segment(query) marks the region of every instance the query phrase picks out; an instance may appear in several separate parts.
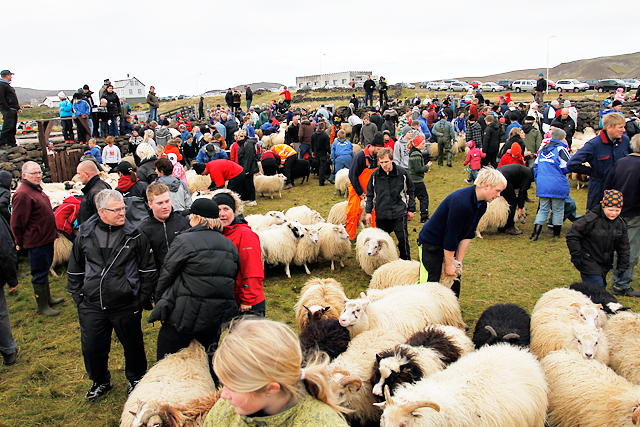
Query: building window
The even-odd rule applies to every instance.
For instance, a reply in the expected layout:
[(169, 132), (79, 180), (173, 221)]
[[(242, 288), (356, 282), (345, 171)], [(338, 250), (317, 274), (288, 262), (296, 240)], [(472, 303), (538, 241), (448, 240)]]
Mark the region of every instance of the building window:
[(339, 80), (333, 80), (333, 84), (336, 85), (337, 85), (337, 81)]
[(138, 89), (138, 94), (142, 94), (142, 90), (140, 89)]
[(129, 95), (132, 95), (133, 93), (133, 89), (129, 89)]
[(346, 79), (342, 79), (342, 84), (346, 84)]

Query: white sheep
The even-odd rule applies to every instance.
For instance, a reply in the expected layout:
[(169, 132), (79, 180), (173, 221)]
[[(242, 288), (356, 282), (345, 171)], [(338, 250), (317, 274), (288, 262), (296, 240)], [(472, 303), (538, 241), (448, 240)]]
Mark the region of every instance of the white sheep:
[(198, 191), (207, 190), (211, 184), (211, 179), (209, 174), (203, 175), (199, 175), (192, 169), (191, 169), (187, 171), (186, 170), (187, 186), (190, 194), (194, 194)]
[(453, 259), (453, 264), (456, 269), (456, 274), (452, 276), (447, 275), (445, 270), (446, 263), (444, 259), (441, 270), (441, 277), (440, 275), (439, 283), (448, 288), (451, 288), (457, 277), (461, 275), (463, 271), (463, 267), (462, 263), (455, 259)]
[(605, 330), (610, 346), (610, 359), (609, 366), (618, 374), (633, 384), (640, 385), (640, 314), (628, 312), (620, 312), (608, 320)]
[(544, 427), (548, 400), (547, 395), (548, 389), (543, 370), (538, 362), (529, 352), (507, 344), (498, 344), (494, 346), (487, 346), (464, 356), (444, 370), (422, 380), (415, 384), (406, 384), (396, 389), (393, 398), (386, 392), (387, 401), (381, 420), (381, 427), (435, 427), (495, 427), (514, 426)]
[(296, 206), (289, 209), (285, 212), (285, 216), (288, 221), (296, 221), (304, 225), (309, 225), (326, 222), (317, 211), (311, 209), (305, 205)]
[(420, 278), (420, 262), (413, 260), (398, 260), (389, 262), (381, 266), (374, 271), (369, 284), (369, 289), (383, 289), (394, 286), (412, 284), (419, 282)]
[(267, 193), (273, 200), (273, 194), (278, 193), (280, 198), (282, 198), (282, 192), (285, 186), (286, 178), (283, 174), (277, 174), (272, 176), (260, 175), (254, 175), (254, 184), (256, 193), (260, 193), (264, 198), (264, 193)]
[(285, 265), (285, 272), (288, 278), (291, 278), (290, 270), (290, 266), (295, 256), (298, 239), (304, 236), (304, 229), (302, 225), (296, 222), (287, 222), (286, 224), (280, 225), (275, 225), (266, 230), (256, 231), (260, 239), (262, 256), (263, 262), (273, 265), (281, 263)]
[(489, 203), (488, 203), (486, 211), (480, 219), (476, 228), (476, 237), (482, 238), (481, 232), (483, 232), (489, 228), (500, 228), (505, 226), (508, 219), (510, 208), (508, 202), (501, 196)]
[(323, 319), (338, 319), (344, 307), (346, 296), (343, 288), (341, 284), (332, 278), (323, 279), (317, 278), (312, 278), (306, 282), (301, 291), (300, 296), (295, 306), (295, 312), (296, 322), (300, 333), (305, 330), (307, 326), (311, 321), (315, 321)]
[(50, 268), (50, 274), (55, 277), (58, 277), (54, 269), (57, 265), (67, 265), (68, 263), (73, 246), (73, 242), (72, 242), (66, 237), (62, 234), (58, 232), (58, 235), (54, 242), (54, 248), (53, 259), (52, 264)]
[(280, 225), (285, 223), (286, 219), (283, 211), (270, 211), (263, 215), (259, 214), (251, 215), (246, 216), (245, 219), (250, 227), (254, 232), (268, 229), (273, 225)]
[(640, 386), (631, 383), (603, 364), (595, 360), (588, 360), (573, 352), (563, 351), (556, 351), (551, 353), (541, 361), (549, 386), (549, 406), (548, 411), (549, 425), (568, 427), (601, 427), (605, 426), (626, 427), (638, 426), (640, 419)]
[(398, 252), (394, 241), (389, 234), (382, 230), (377, 228), (368, 228), (362, 230), (358, 235), (356, 241), (356, 257), (361, 267), (366, 274), (372, 275), (375, 270), (382, 265), (388, 262), (393, 261), (398, 259)]
[(303, 265), (307, 274), (311, 274), (307, 264), (317, 262), (320, 250), (320, 235), (317, 227), (313, 225), (304, 225), (304, 235), (298, 241), (295, 255), (293, 261), (294, 265)]
[(352, 144), (353, 148), (353, 156), (354, 156), (359, 152), (363, 150), (363, 147), (361, 145), (357, 144)]
[(466, 329), (466, 325), (462, 318), (459, 303), (453, 292), (438, 283), (427, 283), (414, 285), (398, 286), (383, 290), (384, 297), (373, 301), (367, 297), (353, 300), (347, 300), (339, 319), (341, 326), (348, 328), (352, 338), (365, 331), (377, 329), (394, 330), (402, 334), (407, 339), (416, 332), (423, 330), (427, 325), (438, 324), (455, 326), (462, 329)]
[(343, 260), (351, 254), (351, 242), (347, 233), (344, 225), (333, 224), (328, 222), (315, 225), (318, 227), (320, 235), (320, 257), (327, 261), (331, 260), (331, 270), (334, 271), (334, 262), (339, 260), (341, 267), (345, 267)]
[[(346, 225), (347, 219), (347, 209), (348, 201), (344, 201), (335, 204), (331, 209), (328, 216), (326, 221), (330, 223), (337, 224)], [(360, 205), (361, 211), (360, 220), (359, 218), (358, 225), (362, 228), (366, 228), (365, 218), (366, 214), (365, 209), (366, 202), (362, 200)]]
[(405, 341), (403, 336), (394, 331), (386, 330), (366, 331), (352, 339), (346, 351), (338, 356), (328, 367), (331, 380), (330, 384), (336, 394), (341, 405), (354, 411), (347, 415), (348, 419), (358, 420), (363, 424), (368, 421), (376, 422), (380, 419), (381, 410), (372, 404), (376, 401), (372, 391), (371, 379), (373, 375), (373, 369), (376, 358), (376, 354)]
[(217, 390), (209, 371), (207, 354), (202, 346), (194, 339), (189, 347), (173, 354), (168, 355), (152, 367), (144, 376), (127, 399), (121, 416), (120, 427), (136, 427), (146, 425), (142, 420), (147, 419), (149, 414), (156, 406), (151, 405), (152, 401), (158, 404), (167, 404), (177, 407), (184, 407), (195, 399), (208, 397)]
[(583, 323), (593, 328), (603, 328), (607, 321), (606, 313), (602, 310), (602, 306), (598, 304), (594, 304), (589, 297), (582, 293), (568, 288), (555, 288), (546, 292), (539, 298), (534, 307), (532, 312), (531, 329), (535, 329), (539, 319), (544, 320), (544, 316), (539, 315), (537, 312), (541, 310), (551, 310), (563, 316), (566, 323)]
[(348, 186), (350, 182), (349, 177), (349, 168), (343, 168), (336, 173), (335, 178), (335, 188), (339, 195), (348, 196)]

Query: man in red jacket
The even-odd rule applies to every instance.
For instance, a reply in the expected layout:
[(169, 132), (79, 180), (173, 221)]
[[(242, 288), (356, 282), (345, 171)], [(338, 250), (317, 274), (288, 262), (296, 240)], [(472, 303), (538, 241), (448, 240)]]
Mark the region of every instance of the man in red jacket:
[(53, 243), (57, 236), (55, 217), (48, 196), (44, 194), (40, 185), (42, 180), (42, 171), (38, 164), (32, 161), (27, 161), (22, 168), (22, 183), (14, 195), (12, 203), (13, 208), (11, 220), (11, 227), (16, 243), (16, 249), (26, 248), (32, 276), (32, 282), (38, 307), (37, 312), (50, 316), (55, 316), (60, 313), (49, 306), (63, 302), (64, 298), (52, 299), (48, 279), (48, 275), (53, 259)]
[[(209, 188), (211, 190), (225, 187), (225, 182), (240, 175), (244, 171), (243, 167), (229, 160), (221, 159), (216, 160), (212, 160), (205, 165), (201, 163), (194, 164), (194, 170), (200, 175), (204, 175), (209, 174), (211, 178), (211, 184)], [(238, 193), (237, 189), (229, 188), (229, 189)]]

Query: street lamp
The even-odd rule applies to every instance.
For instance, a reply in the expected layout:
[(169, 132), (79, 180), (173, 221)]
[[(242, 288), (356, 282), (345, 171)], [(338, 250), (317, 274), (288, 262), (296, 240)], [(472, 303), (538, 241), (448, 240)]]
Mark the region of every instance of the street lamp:
[(322, 60), (325, 55), (326, 57), (326, 53), (323, 53), (320, 57), (320, 86), (321, 88), (324, 87), (322, 71)]
[(556, 35), (551, 35), (553, 36), (548, 37), (547, 46), (547, 74), (546, 72), (547, 83), (546, 94), (550, 93), (549, 92), (549, 55), (550, 39), (556, 37)]

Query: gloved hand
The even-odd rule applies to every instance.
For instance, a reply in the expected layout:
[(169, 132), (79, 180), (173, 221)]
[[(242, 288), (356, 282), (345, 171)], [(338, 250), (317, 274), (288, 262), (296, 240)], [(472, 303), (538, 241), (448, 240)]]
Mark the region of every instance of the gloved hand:
[(617, 270), (616, 275), (619, 278), (623, 276), (625, 274), (626, 270)]
[(571, 258), (571, 262), (573, 263), (575, 267), (579, 269), (579, 268), (583, 261), (583, 258), (578, 256), (572, 256)]
[(169, 317), (173, 308), (172, 304), (170, 304), (167, 300), (163, 299), (156, 303), (155, 307), (152, 312), (147, 321), (147, 323), (152, 323), (159, 320), (163, 322), (167, 320)]

